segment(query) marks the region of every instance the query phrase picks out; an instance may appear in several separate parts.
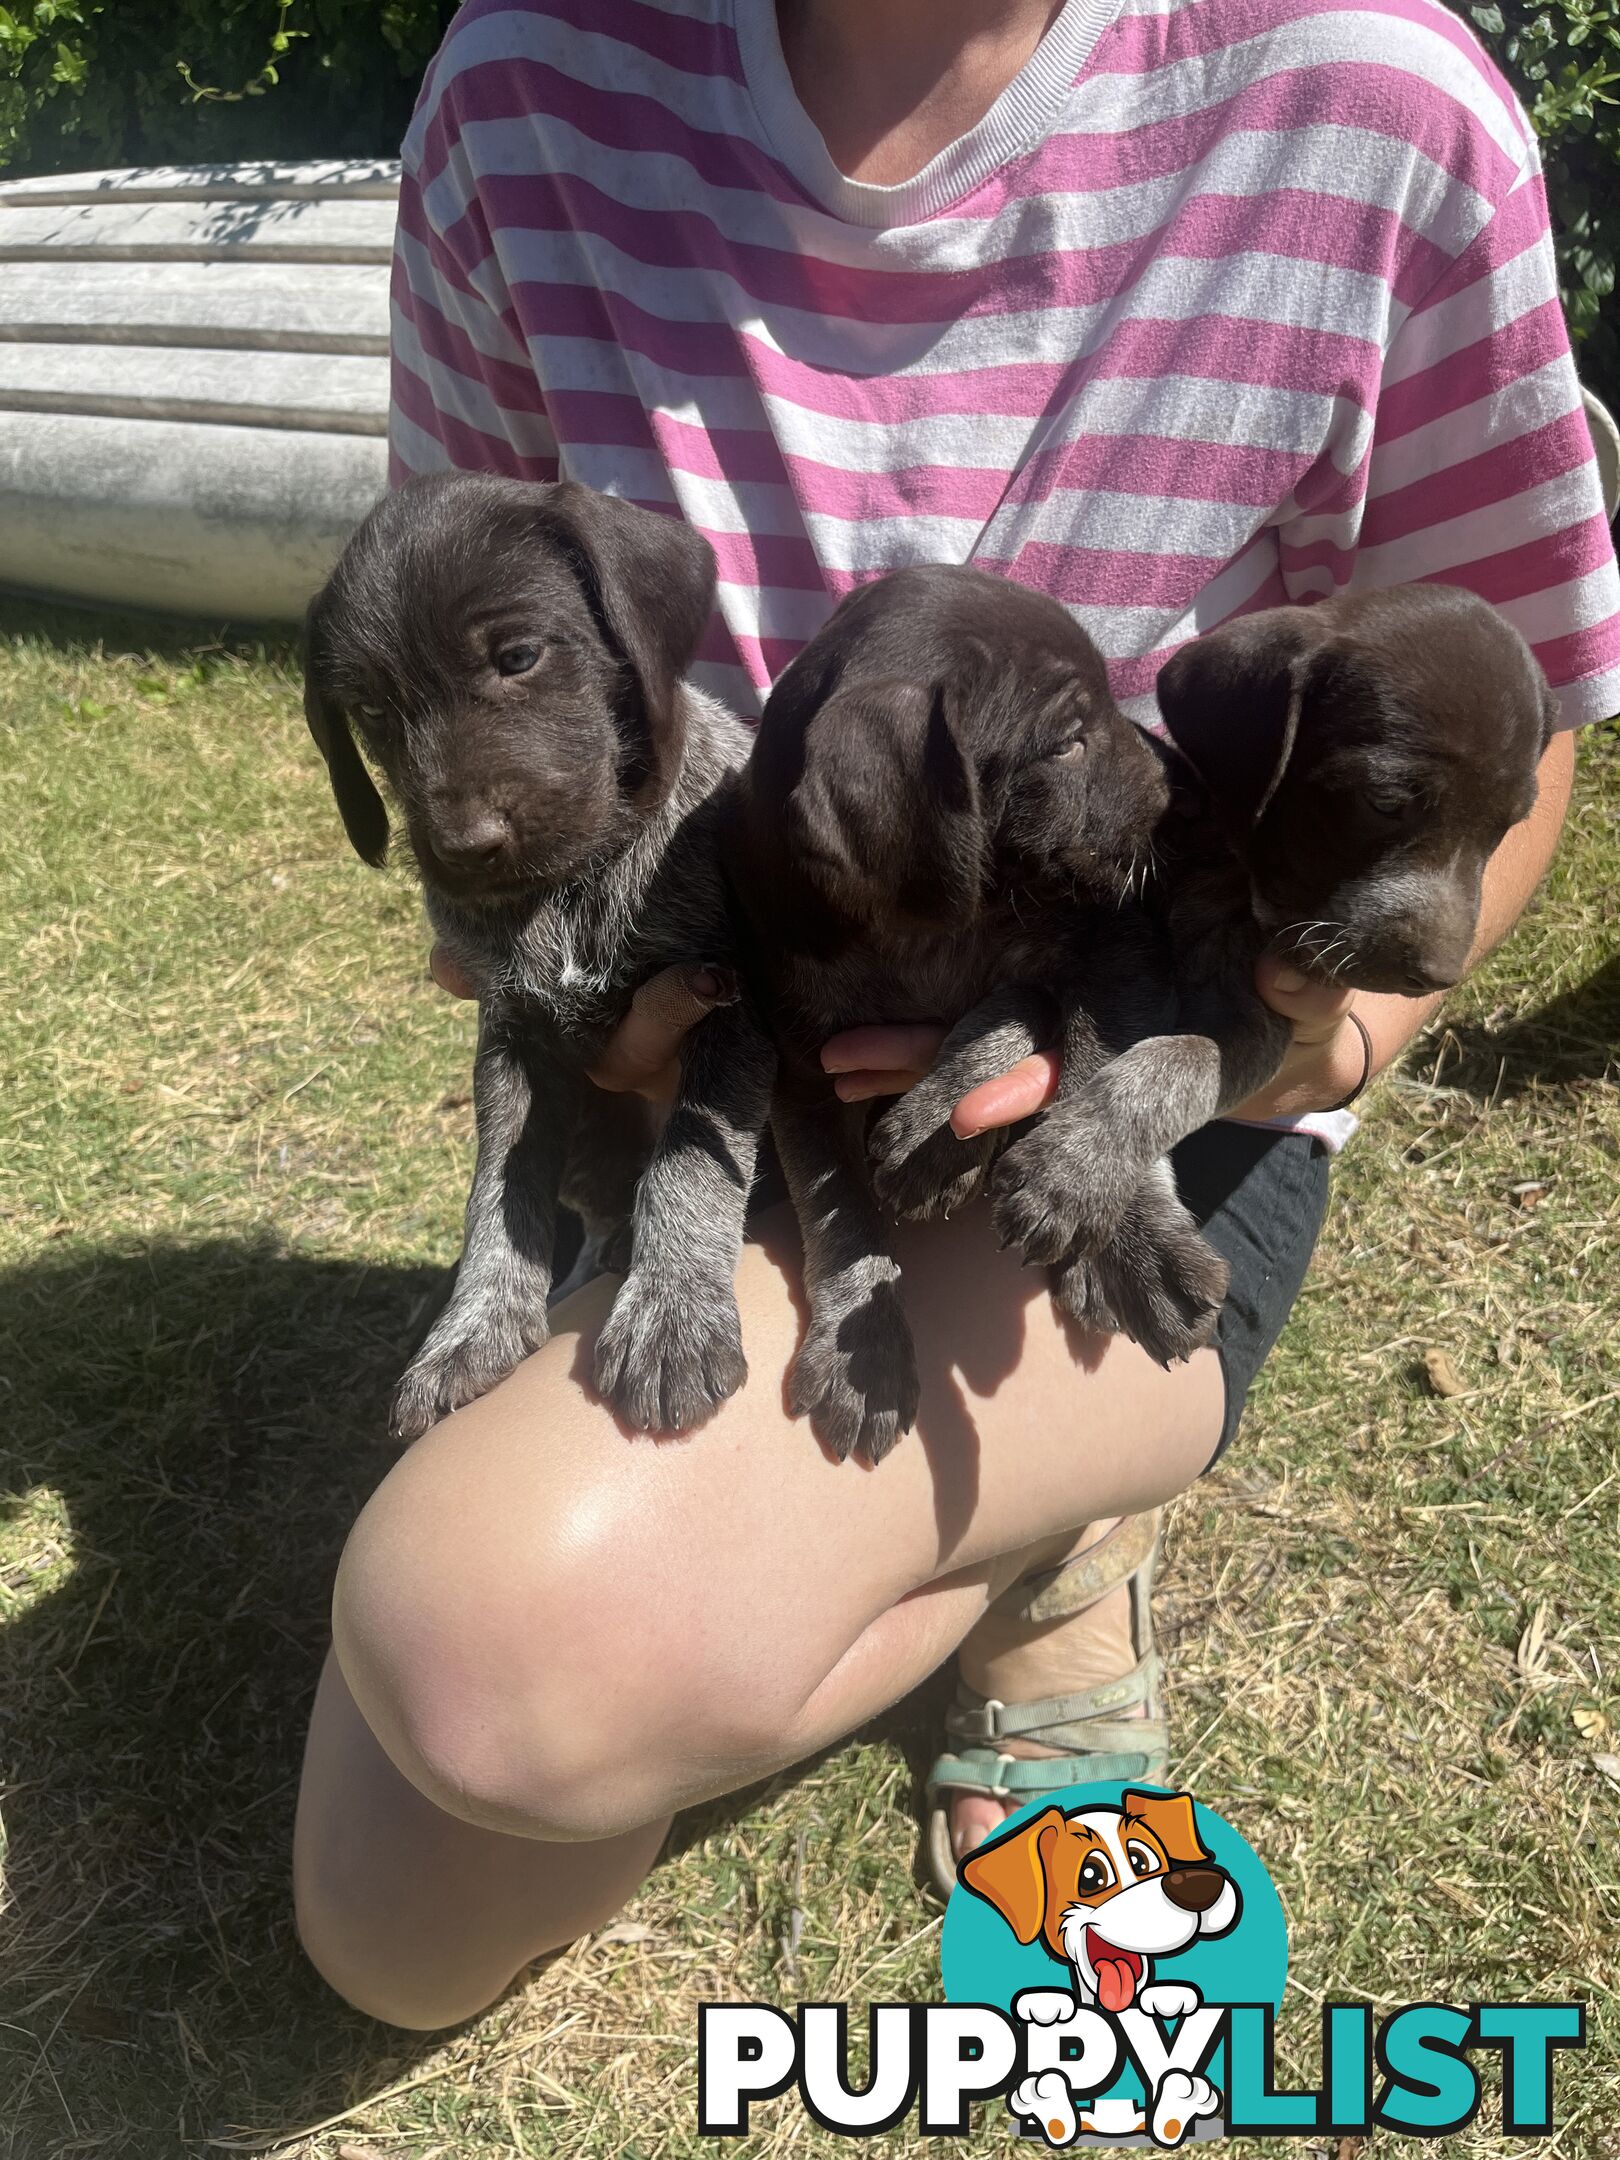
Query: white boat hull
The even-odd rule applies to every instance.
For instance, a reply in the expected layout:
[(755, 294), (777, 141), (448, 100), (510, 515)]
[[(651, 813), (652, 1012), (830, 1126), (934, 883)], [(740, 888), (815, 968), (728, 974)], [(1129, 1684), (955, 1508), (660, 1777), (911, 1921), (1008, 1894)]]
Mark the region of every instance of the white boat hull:
[(388, 285), (398, 166), (379, 163), (120, 172), (0, 184), (0, 584), (47, 595), (247, 622), (294, 621), (386, 480)]

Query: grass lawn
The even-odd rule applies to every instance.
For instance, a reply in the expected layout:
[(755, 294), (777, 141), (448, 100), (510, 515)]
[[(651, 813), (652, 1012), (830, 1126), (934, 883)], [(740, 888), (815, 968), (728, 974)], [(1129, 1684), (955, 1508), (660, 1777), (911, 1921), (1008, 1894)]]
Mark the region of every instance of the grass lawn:
[[(679, 1823), (672, 1852), (624, 1919), (442, 2044), (385, 2031), (343, 2010), (300, 1963), (287, 1913), (286, 1858), (301, 1730), (324, 1640), (326, 1589), (347, 1522), (389, 1461), (380, 1412), (423, 1303), (453, 1253), (470, 1157), (470, 1014), (429, 987), (414, 891), (348, 856), (299, 712), (290, 657), (12, 605), (0, 610), (0, 769), (6, 774), (4, 1155), (0, 1157), (0, 1432), (8, 1506), (0, 1536), (0, 1730), (10, 1907), (0, 1950), (0, 2142), (21, 2157), (257, 2151), (432, 2157), (694, 2153), (694, 2005), (703, 1998), (866, 1999), (936, 1995), (938, 1903), (914, 1872), (914, 1807), (939, 1708), (937, 1684), (825, 1759)], [(1183, 1777), (1234, 1820), (1272, 1865), (1294, 1932), (1288, 2045), (1314, 2050), (1316, 1999), (1590, 1998), (1592, 2046), (1560, 2069), (1566, 2156), (1620, 2156), (1620, 1395), (1614, 1298), (1620, 1243), (1619, 737), (1590, 735), (1564, 855), (1520, 932), (1378, 1093), (1340, 1175), (1320, 1262), (1227, 1464), (1176, 1509), (1161, 1603)], [(749, 2154), (844, 2150), (784, 2102), (761, 2110)], [(1506, 2153), (1493, 2087), (1480, 2121), (1446, 2148), (1461, 2156)], [(1452, 1360), (1462, 1392), (1436, 1395), (1422, 1361), (1435, 1348)]]

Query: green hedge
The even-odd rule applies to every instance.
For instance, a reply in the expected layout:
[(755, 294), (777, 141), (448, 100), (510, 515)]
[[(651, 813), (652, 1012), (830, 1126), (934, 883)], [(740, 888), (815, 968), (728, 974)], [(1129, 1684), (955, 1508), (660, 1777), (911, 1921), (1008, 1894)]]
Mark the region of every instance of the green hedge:
[[(378, 154), (397, 148), (423, 67), (455, 10), (455, 0), (0, 0), (0, 166), (29, 171), (219, 157)], [(1465, 8), (1518, 89), (1542, 134), (1563, 270), (1565, 301), (1587, 378), (1620, 407), (1620, 331), (1600, 313), (1613, 291), (1620, 248), (1620, 0), (1488, 0)]]
[(221, 158), (377, 155), (397, 152), (423, 70), (454, 13), (457, 0), (0, 0), (0, 167), (32, 172)]
[(1620, 6), (1609, 0), (1485, 0), (1466, 11), (1520, 95), (1540, 134), (1560, 257), (1564, 301), (1583, 374), (1613, 408), (1620, 411), (1620, 333), (1611, 303), (1620, 253)]

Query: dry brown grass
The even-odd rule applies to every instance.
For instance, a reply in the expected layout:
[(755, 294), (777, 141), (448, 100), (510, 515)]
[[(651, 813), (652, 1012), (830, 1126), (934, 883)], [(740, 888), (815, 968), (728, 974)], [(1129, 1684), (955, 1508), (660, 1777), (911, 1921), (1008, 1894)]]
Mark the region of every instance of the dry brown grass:
[[(320, 2157), (692, 2153), (694, 2006), (707, 1997), (925, 1997), (937, 1992), (937, 1905), (914, 1874), (913, 1806), (934, 1738), (938, 1684), (845, 1747), (760, 1790), (683, 1818), (671, 1853), (616, 1929), (578, 1946), (474, 2026), (439, 2043), (384, 2032), (341, 2010), (299, 1962), (287, 1917), (284, 1866), (300, 1731), (322, 1643), (326, 1584), (348, 1518), (385, 1463), (376, 1414), (420, 1306), (452, 1252), (468, 1157), (468, 1017), (427, 988), (413, 896), (346, 863), (297, 717), (286, 657), (96, 639), (83, 622), (14, 612), (0, 621), (9, 799), (6, 1148), (0, 1176), (0, 1322), (8, 1510), (0, 1551), (9, 1916), (0, 1973), (5, 2135), (23, 2158), (245, 2149)], [(1620, 1964), (1620, 1720), (1620, 1376), (1614, 1354), (1620, 1008), (1616, 738), (1590, 742), (1567, 850), (1536, 913), (1379, 1095), (1341, 1174), (1320, 1261), (1228, 1464), (1177, 1508), (1162, 1598), (1183, 1774), (1249, 1834), (1273, 1867), (1293, 1925), (1291, 2046), (1309, 2049), (1315, 1998), (1590, 1997), (1594, 2044), (1560, 2079), (1568, 2121), (1555, 2150), (1582, 2160), (1620, 2156), (1614, 1995)], [(795, 2107), (773, 2104), (742, 2149), (764, 2158), (833, 2148)], [(1468, 2160), (1508, 2151), (1487, 2110), (1450, 2149)], [(1422, 1355), (1449, 1354), (1463, 1392), (1433, 1394)]]

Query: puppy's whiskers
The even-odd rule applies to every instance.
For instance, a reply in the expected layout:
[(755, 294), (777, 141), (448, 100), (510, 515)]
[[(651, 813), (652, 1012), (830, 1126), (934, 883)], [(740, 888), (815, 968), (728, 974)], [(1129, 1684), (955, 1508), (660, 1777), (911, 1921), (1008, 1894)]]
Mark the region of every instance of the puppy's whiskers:
[(1299, 965), (1313, 967), (1330, 982), (1338, 980), (1344, 970), (1355, 963), (1357, 955), (1347, 926), (1329, 919), (1308, 919), (1289, 924), (1277, 933), (1274, 942), (1283, 957)]

